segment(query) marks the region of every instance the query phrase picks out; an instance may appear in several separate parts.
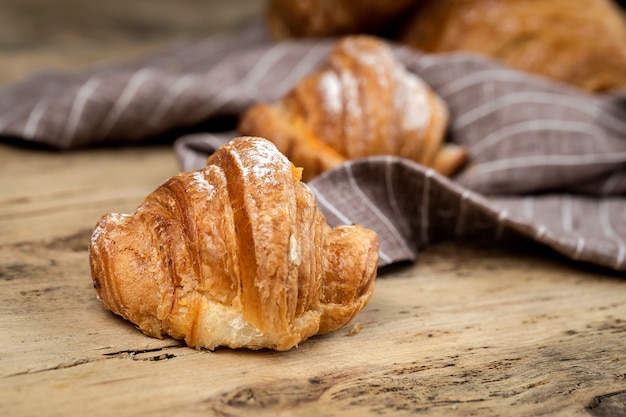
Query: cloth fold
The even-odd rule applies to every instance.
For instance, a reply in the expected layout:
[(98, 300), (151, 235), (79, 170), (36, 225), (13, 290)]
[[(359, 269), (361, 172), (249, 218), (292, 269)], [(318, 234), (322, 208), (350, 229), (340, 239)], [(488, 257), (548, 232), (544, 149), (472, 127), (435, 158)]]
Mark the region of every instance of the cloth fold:
[[(401, 45), (393, 45), (394, 51), (407, 68), (429, 83), (449, 106), (452, 121), (447, 139), (468, 147), (470, 163), (456, 178), (448, 179), (417, 164), (396, 157), (380, 156), (349, 162), (309, 182), (329, 223), (360, 223), (378, 232), (381, 243), (381, 266), (416, 258), (418, 249), (433, 240), (471, 238), (508, 239), (525, 236), (553, 248), (570, 258), (624, 271), (626, 265), (626, 92), (595, 96), (530, 74), (514, 71), (483, 57), (464, 54), (424, 55)], [(118, 143), (126, 145), (155, 138), (182, 127), (193, 133), (181, 137), (173, 144), (183, 171), (203, 167), (208, 155), (225, 142), (239, 135), (234, 131), (237, 117), (254, 102), (273, 102), (287, 92), (298, 80), (321, 65), (335, 40), (303, 40), (273, 43), (253, 31), (236, 36), (219, 36), (179, 46), (144, 59), (70, 73), (42, 73), (0, 89), (0, 135), (44, 144), (60, 149)], [(233, 121), (224, 131), (206, 131), (207, 122), (223, 118)]]

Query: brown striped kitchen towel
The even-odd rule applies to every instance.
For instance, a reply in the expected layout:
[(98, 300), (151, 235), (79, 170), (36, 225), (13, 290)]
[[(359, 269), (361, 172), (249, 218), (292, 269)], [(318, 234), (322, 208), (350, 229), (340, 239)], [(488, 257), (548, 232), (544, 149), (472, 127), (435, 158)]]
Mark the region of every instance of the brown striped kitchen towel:
[[(520, 234), (542, 243), (571, 258), (622, 271), (626, 270), (626, 93), (594, 96), (535, 76), (514, 71), (486, 59), (464, 54), (426, 55), (396, 45), (393, 50), (409, 69), (430, 84), (447, 103), (453, 116), (448, 139), (468, 147), (471, 162), (456, 178), (447, 179), (414, 163), (387, 155), (349, 162), (309, 183), (330, 223), (360, 223), (378, 232), (381, 244), (381, 265), (415, 259), (417, 249), (433, 240), (471, 238), (506, 239)], [(233, 131), (237, 117), (256, 101), (274, 101), (321, 63), (334, 41), (328, 40), (269, 43), (252, 32), (236, 37), (220, 36), (180, 47), (134, 62), (68, 74), (44, 73), (0, 89), (0, 135), (45, 144), (61, 149), (108, 143), (128, 144), (191, 130), (177, 139), (175, 145), (182, 169), (189, 170), (203, 166), (209, 153), (238, 134)]]

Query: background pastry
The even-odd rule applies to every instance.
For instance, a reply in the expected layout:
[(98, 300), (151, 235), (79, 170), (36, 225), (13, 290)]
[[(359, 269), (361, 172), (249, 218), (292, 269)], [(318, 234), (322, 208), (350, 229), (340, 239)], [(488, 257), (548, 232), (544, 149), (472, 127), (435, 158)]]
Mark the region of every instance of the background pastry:
[(620, 9), (609, 0), (425, 0), (409, 22), (399, 40), (423, 51), (432, 53), (456, 51), (466, 51), (477, 52), (497, 59), (514, 68), (547, 76), (592, 91), (604, 91), (626, 86), (626, 25)]
[(362, 33), (383, 35), (391, 39), (430, 53), (461, 51), (475, 52), (497, 59), (514, 68), (546, 76), (588, 91), (599, 92), (626, 87), (626, 20), (617, 2), (609, 0), (436, 0), (389, 1), (367, 0), (358, 2), (322, 0), (316, 1), (284, 0), (270, 0), (267, 5), (267, 26), (270, 33), (276, 39), (307, 36), (333, 36)]
[(242, 117), (238, 128), (241, 134), (267, 137), (297, 165), (304, 168), (303, 177), (307, 180), (348, 160), (374, 155), (397, 155), (434, 168), (445, 175), (453, 174), (465, 161), (465, 151), (457, 145), (443, 143), (449, 117), (446, 105), (419, 77), (407, 71), (395, 57), (387, 44), (376, 38), (364, 35), (342, 38), (331, 52), (325, 65), (302, 80), (276, 104), (258, 104), (249, 109)]
[(362, 0), (358, 1), (350, 0), (269, 0), (266, 9), (266, 18), (268, 30), (275, 39), (309, 36), (331, 36), (361, 33), (382, 33), (394, 22), (401, 18), (403, 14), (415, 4), (417, 0)]

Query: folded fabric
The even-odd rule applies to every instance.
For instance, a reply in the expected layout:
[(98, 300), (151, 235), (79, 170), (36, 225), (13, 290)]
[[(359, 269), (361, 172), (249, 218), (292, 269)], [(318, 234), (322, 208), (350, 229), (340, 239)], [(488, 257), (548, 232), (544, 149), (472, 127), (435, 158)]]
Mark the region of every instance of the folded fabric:
[[(622, 92), (604, 95), (592, 95), (539, 77), (505, 68), (500, 64), (478, 56), (462, 54), (423, 55), (407, 47), (394, 45), (394, 51), (406, 67), (430, 84), (449, 106), (452, 120), (448, 139), (468, 147), (470, 163), (456, 178), (448, 179), (409, 161), (387, 155), (351, 161), (309, 182), (329, 223), (360, 223), (379, 232), (381, 266), (404, 260), (414, 260), (419, 248), (430, 241), (461, 238), (514, 239), (524, 236), (544, 244), (573, 259), (626, 271), (626, 95)], [(219, 36), (178, 47), (144, 59), (113, 66), (93, 68), (73, 73), (42, 73), (0, 89), (0, 135), (43, 144), (61, 149), (117, 143), (126, 145), (167, 135), (177, 137), (175, 148), (183, 171), (203, 167), (207, 156), (220, 145), (238, 135), (235, 129), (237, 117), (254, 102), (274, 102), (321, 63), (335, 41), (331, 40), (305, 40), (271, 43), (252, 30), (239, 36)]]

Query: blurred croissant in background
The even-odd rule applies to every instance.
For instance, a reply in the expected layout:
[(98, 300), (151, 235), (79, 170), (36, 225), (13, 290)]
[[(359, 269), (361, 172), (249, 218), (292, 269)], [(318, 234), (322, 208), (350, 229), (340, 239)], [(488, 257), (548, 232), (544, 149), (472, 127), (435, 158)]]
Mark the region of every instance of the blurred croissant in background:
[(267, 139), (246, 137), (235, 139), (220, 148), (211, 156), (204, 169), (178, 174), (162, 184), (131, 214), (112, 213), (102, 217), (93, 233), (90, 248), (91, 271), (96, 294), (105, 307), (135, 324), (146, 334), (159, 338), (166, 334), (176, 339), (183, 339), (191, 347), (213, 349), (219, 346), (238, 348), (287, 350), (314, 335), (333, 331), (350, 321), (367, 303), (372, 295), (378, 263), (378, 239), (375, 232), (357, 225), (329, 226), (317, 206), (313, 193), (300, 180), (301, 169), (295, 168)]
[(428, 53), (460, 51), (479, 53), (498, 60), (516, 69), (542, 75), (591, 92), (601, 92), (626, 87), (626, 25), (622, 11), (612, 0), (428, 0), (398, 1), (364, 0), (353, 2), (349, 0), (270, 0), (267, 7), (267, 24), (269, 32), (277, 39), (308, 36), (334, 36), (349, 33), (369, 33), (385, 36)]
[(379, 33), (383, 31), (416, 4), (417, 0), (269, 0), (266, 12), (267, 26), (272, 36), (276, 39), (283, 39), (295, 37), (316, 37), (333, 36), (363, 33)]
[(446, 105), (425, 82), (405, 69), (385, 42), (370, 36), (347, 36), (336, 44), (323, 67), (303, 79), (276, 104), (260, 103), (245, 111), (238, 127), (240, 134), (265, 137), (274, 142), (280, 150), (297, 165), (303, 167), (303, 178), (307, 181), (347, 160), (376, 155), (394, 155), (403, 157), (432, 168), (444, 175), (453, 175), (466, 160), (466, 151), (460, 146), (444, 142), (449, 116)]

